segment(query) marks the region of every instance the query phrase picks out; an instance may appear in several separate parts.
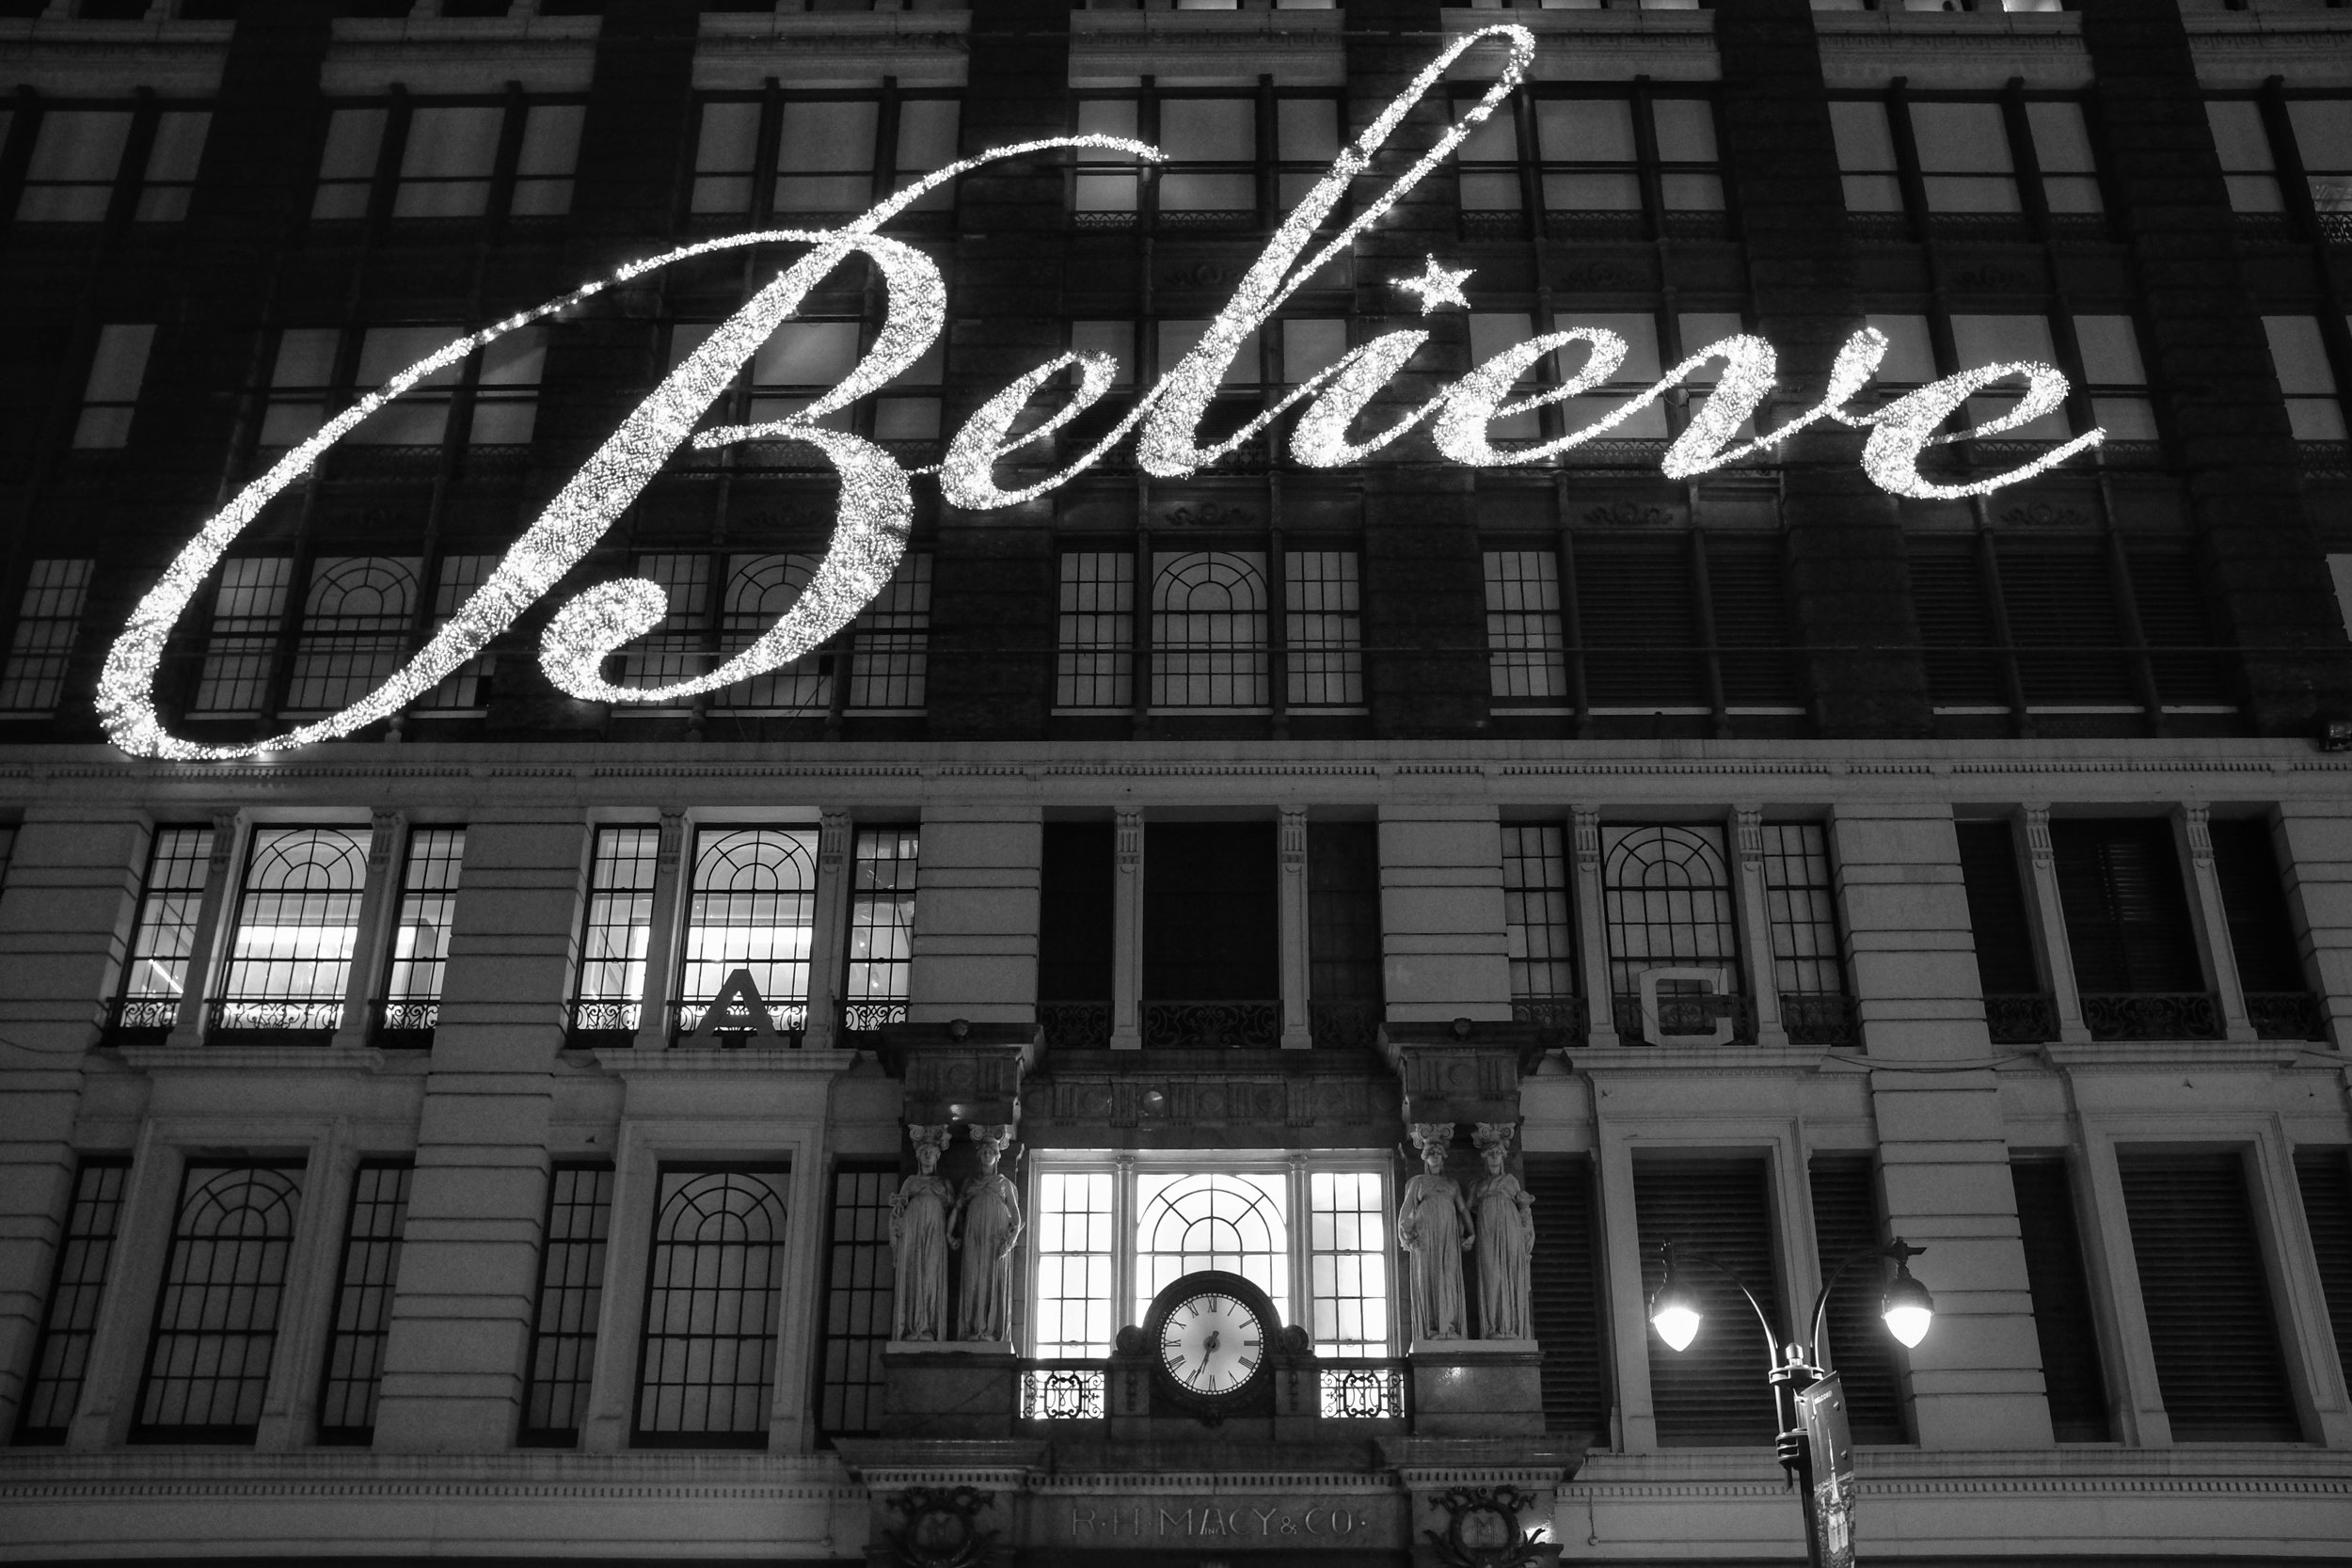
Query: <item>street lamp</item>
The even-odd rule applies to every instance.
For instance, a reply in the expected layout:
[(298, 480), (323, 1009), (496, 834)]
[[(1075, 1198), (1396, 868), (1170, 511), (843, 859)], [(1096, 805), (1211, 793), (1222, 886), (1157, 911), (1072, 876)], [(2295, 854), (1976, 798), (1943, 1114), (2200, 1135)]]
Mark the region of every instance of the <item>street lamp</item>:
[(1827, 1376), (1831, 1365), (1826, 1339), (1826, 1310), (1833, 1289), (1853, 1264), (1871, 1259), (1893, 1259), (1899, 1273), (1882, 1294), (1881, 1314), (1889, 1333), (1906, 1348), (1915, 1348), (1925, 1338), (1933, 1318), (1933, 1301), (1926, 1287), (1910, 1274), (1907, 1262), (1926, 1251), (1899, 1238), (1884, 1245), (1857, 1249), (1839, 1260), (1821, 1286), (1811, 1315), (1811, 1347), (1782, 1337), (1754, 1293), (1734, 1271), (1705, 1254), (1677, 1247), (1672, 1241), (1660, 1243), (1666, 1273), (1650, 1304), (1650, 1322), (1669, 1349), (1679, 1354), (1693, 1342), (1705, 1317), (1696, 1290), (1681, 1273), (1685, 1261), (1711, 1269), (1737, 1288), (1754, 1311), (1766, 1338), (1769, 1384), (1773, 1387), (1779, 1428), (1775, 1456), (1802, 1496), (1809, 1564), (1820, 1568), (1824, 1560), (1815, 1507), (1811, 1452), (1796, 1409), (1799, 1391)]

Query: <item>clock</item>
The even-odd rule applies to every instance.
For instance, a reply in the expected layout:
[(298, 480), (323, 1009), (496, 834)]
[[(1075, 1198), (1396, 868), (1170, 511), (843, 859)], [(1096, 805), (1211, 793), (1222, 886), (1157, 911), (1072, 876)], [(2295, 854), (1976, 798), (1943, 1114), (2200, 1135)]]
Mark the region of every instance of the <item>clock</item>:
[(1260, 1289), (1239, 1275), (1222, 1271), (1200, 1271), (1174, 1281), (1156, 1295), (1144, 1325), (1143, 1347), (1153, 1359), (1159, 1386), (1179, 1403), (1206, 1414), (1230, 1413), (1259, 1402), (1270, 1384), (1269, 1366), (1283, 1333), (1270, 1301)]

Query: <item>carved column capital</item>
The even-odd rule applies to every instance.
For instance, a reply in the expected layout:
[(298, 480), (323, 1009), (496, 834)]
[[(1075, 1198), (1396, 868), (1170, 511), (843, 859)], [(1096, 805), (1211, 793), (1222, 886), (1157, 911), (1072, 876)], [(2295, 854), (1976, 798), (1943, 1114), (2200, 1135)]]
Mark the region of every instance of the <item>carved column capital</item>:
[(2211, 866), (2214, 861), (2214, 849), (2210, 835), (2210, 806), (2204, 801), (2190, 801), (2182, 803), (2181, 811), (2187, 842), (2193, 862), (2199, 867)]
[(1306, 810), (1285, 810), (1279, 813), (1279, 847), (1282, 868), (1286, 873), (1303, 874), (1306, 868), (1308, 833)]
[(820, 864), (837, 870), (844, 863), (850, 847), (851, 826), (850, 815), (845, 808), (820, 812), (818, 838), (818, 857)]
[(1597, 869), (1600, 853), (1599, 820), (1597, 810), (1579, 807), (1571, 811), (1571, 834), (1574, 855), (1580, 865), (1586, 869)]
[(1762, 808), (1758, 806), (1735, 806), (1733, 816), (1736, 851), (1742, 863), (1751, 867), (1760, 866), (1764, 850), (1761, 829)]
[(1138, 809), (1119, 809), (1115, 814), (1115, 850), (1118, 868), (1122, 873), (1131, 875), (1140, 869), (1143, 852), (1143, 813)]
[(2054, 863), (2054, 852), (2050, 832), (2050, 807), (2045, 803), (2029, 803), (2024, 809), (2022, 815), (2026, 843), (2032, 862), (2038, 867), (2045, 867)]
[(371, 878), (388, 873), (392, 862), (404, 822), (403, 814), (395, 810), (376, 810), (372, 815), (372, 832), (369, 861)]
[(659, 822), (660, 839), (659, 845), (660, 852), (665, 861), (675, 858), (682, 846), (685, 822), (685, 812), (683, 808), (663, 808), (660, 814)]

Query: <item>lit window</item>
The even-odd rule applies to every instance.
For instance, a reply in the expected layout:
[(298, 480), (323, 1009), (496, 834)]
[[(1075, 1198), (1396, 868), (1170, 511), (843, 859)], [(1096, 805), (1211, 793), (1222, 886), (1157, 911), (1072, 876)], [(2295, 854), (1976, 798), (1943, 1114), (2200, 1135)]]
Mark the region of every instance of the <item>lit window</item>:
[(223, 562), (194, 710), (205, 714), (259, 713), (264, 702), (281, 630), (292, 579), (293, 561), (285, 557), (230, 559)]
[(1290, 1301), (1287, 1190), (1280, 1176), (1245, 1172), (1187, 1174), (1138, 1173), (1136, 1180), (1137, 1226), (1135, 1299), (1131, 1322), (1141, 1323), (1154, 1295), (1185, 1273), (1213, 1269), (1239, 1274), (1279, 1303)]
[(1567, 693), (1558, 560), (1549, 550), (1485, 551), (1484, 563), (1491, 694), (1496, 700), (1557, 705)]
[(437, 1026), (448, 958), (466, 837), (464, 828), (422, 827), (411, 830), (395, 918), (390, 968), (385, 990), (383, 1027), (388, 1031), (430, 1031)]
[(2148, 395), (2147, 376), (2133, 319), (2126, 315), (2075, 315), (2074, 325), (2094, 421), (2118, 441), (2152, 441), (2159, 438), (2153, 406)]
[(135, 118), (129, 109), (49, 109), (41, 115), (16, 215), (19, 221), (96, 223), (105, 218)]
[[(2025, 361), (2054, 365), (2057, 356), (2047, 318), (2038, 314), (1977, 315), (1961, 313), (1950, 320), (1958, 363), (1969, 366)], [(1982, 425), (2012, 413), (2025, 390), (2024, 381), (2012, 377), (1968, 400), (1967, 417), (1972, 425)], [(2066, 412), (2061, 406), (2017, 429), (2004, 432), (1992, 438), (2003, 441), (2064, 440), (2070, 433)]]
[(1364, 703), (1359, 558), (1355, 551), (1293, 551), (1284, 552), (1286, 702), (1293, 708), (1359, 705)]
[(2053, 214), (2103, 213), (2104, 203), (2098, 182), (2095, 156), (2082, 103), (2072, 101), (2033, 101), (2025, 106), (2046, 207)]
[(695, 1170), (665, 1169), (660, 1174), (660, 1203), (652, 1238), (632, 1442), (641, 1447), (766, 1448), (786, 1250), (786, 1211), (776, 1183), (781, 1173), (764, 1169)]
[(342, 1021), (367, 871), (367, 835), (352, 829), (256, 828), (215, 1022), (223, 1030), (333, 1031)]
[(405, 662), (420, 564), (414, 558), (329, 557), (316, 562), (297, 642), (286, 705), (292, 711), (339, 710), (373, 691)]
[(707, 1005), (738, 969), (748, 972), (779, 1031), (804, 1027), (815, 894), (815, 833), (814, 830), (739, 829), (702, 831), (698, 835), (688, 911), (678, 1022), (681, 1032), (698, 1026)]
[(1126, 710), (1132, 703), (1135, 556), (1126, 552), (1067, 552), (1060, 557), (1055, 707), (1060, 710)]
[(660, 847), (660, 830), (652, 827), (604, 827), (596, 831), (580, 950), (579, 982), (572, 1011), (571, 1038), (578, 1044), (583, 1036), (633, 1034), (640, 1026), (654, 886)]
[[(468, 440), (474, 446), (521, 446), (529, 444), (533, 432), (546, 351), (545, 327), (535, 325), (511, 332), (479, 351), (480, 360)], [(440, 341), (445, 342), (461, 335), (453, 327)]]
[(2346, 438), (2346, 427), (2336, 376), (2329, 360), (2316, 316), (2267, 316), (2263, 318), (2271, 356), (2286, 403), (2293, 436), (2301, 441), (2341, 441)]
[(393, 210), (395, 217), (474, 217), (486, 212), (503, 116), (500, 105), (423, 105), (410, 112)]
[(2233, 209), (2241, 213), (2281, 213), (2285, 206), (2277, 174), (2275, 158), (2259, 105), (2249, 100), (2209, 101), (2205, 109)]
[[(1734, 905), (1720, 827), (1701, 826), (1609, 827), (1602, 829), (1604, 925), (1619, 1029), (1629, 1037), (1641, 1035), (1638, 1004), (1643, 972), (1652, 968), (1698, 968), (1711, 972), (1712, 984), (1675, 978), (1658, 985), (1661, 998), (1694, 992), (1736, 993), (1740, 989)], [(1713, 1018), (1693, 1019), (1695, 1028), (1677, 1028), (1683, 1020), (1669, 1017), (1667, 1033), (1711, 1033)]]
[(114, 1024), (123, 1030), (167, 1031), (178, 1022), (180, 1004), (184, 992), (213, 846), (213, 829), (183, 826), (156, 829), (133, 933)]
[(76, 449), (108, 449), (125, 447), (156, 329), (153, 325), (114, 325), (101, 327), (72, 439)]
[[(781, 223), (814, 217), (829, 220), (869, 209), (886, 188), (897, 190), (957, 159), (961, 104), (954, 96), (893, 94), (886, 101), (879, 96), (793, 95), (783, 102), (776, 117), (776, 160), (771, 209)], [(764, 109), (757, 100), (711, 100), (702, 105), (691, 206), (695, 214), (741, 214), (752, 210)], [(918, 200), (915, 212), (951, 206), (952, 189), (940, 189)], [(896, 125), (896, 144), (884, 148), (893, 109)], [(878, 164), (887, 168), (889, 179), (877, 182)]]
[[(460, 364), (450, 364), (424, 378), (402, 395), (366, 418), (344, 437), (346, 443), (358, 446), (438, 447), (444, 439), (452, 400), (463, 372)], [(431, 325), (367, 327), (361, 339), (353, 390), (360, 395), (374, 391), (405, 369), (447, 345), (464, 330), (453, 325)]]
[(320, 1394), (319, 1438), (323, 1444), (367, 1444), (373, 1437), (413, 1167), (410, 1162), (368, 1161), (355, 1172)]
[(1114, 1251), (1113, 1174), (1042, 1170), (1037, 1178), (1038, 1196), (1031, 1232), (1036, 1272), (1035, 1303), (1032, 1325), (1034, 1354), (1041, 1358), (1101, 1356), (1111, 1349)]
[(1551, 1001), (1575, 995), (1574, 942), (1564, 828), (1556, 824), (1506, 825), (1502, 829), (1503, 886), (1511, 995), (1514, 1001)]
[(177, 221), (185, 218), (212, 118), (210, 110), (167, 110), (160, 114), (134, 217), (140, 222)]
[(103, 1291), (119, 1229), (130, 1165), (128, 1159), (99, 1157), (81, 1160), (67, 1221), (54, 1256), (51, 1279), (12, 1441), (17, 1445), (63, 1444), (87, 1375)]
[(910, 982), (916, 903), (919, 837), (912, 829), (865, 829), (856, 832), (850, 900), (845, 1027), (863, 1031), (904, 1020)]
[(2015, 168), (2001, 106), (1990, 102), (1913, 102), (1909, 108), (1928, 209), (1938, 214), (2018, 213), (2021, 209)]
[[(819, 563), (816, 556), (774, 554), (733, 557), (722, 618), (721, 658), (732, 658), (777, 623), (800, 598)], [(783, 667), (723, 688), (709, 695), (712, 706), (795, 715), (826, 715), (832, 705), (831, 659), (813, 652)]]
[(853, 658), (846, 700), (851, 712), (920, 713), (925, 700), (932, 559), (930, 554), (908, 552), (890, 579), (852, 625)]
[(32, 562), (4, 668), (0, 668), (0, 711), (24, 713), (52, 711), (57, 704), (95, 563), (87, 559), (44, 559)]
[(1391, 1278), (1386, 1181), (1378, 1172), (1316, 1171), (1309, 1173), (1310, 1336), (1318, 1355), (1358, 1357), (1387, 1355), (1392, 1340), (1390, 1320)]
[(1154, 561), (1152, 698), (1154, 708), (1255, 708), (1268, 705), (1264, 556), (1259, 552), (1158, 553)]
[[(406, 111), (389, 213), (397, 218), (478, 218), (490, 213), (511, 112), (521, 116), (508, 213), (515, 216), (560, 215), (569, 210), (584, 104), (542, 102), (524, 104), (502, 102), (418, 103)], [(392, 111), (382, 103), (345, 103), (333, 110), (310, 211), (314, 220), (364, 219), (373, 205)]]
[(517, 1443), (526, 1447), (567, 1447), (577, 1442), (591, 1387), (611, 1216), (613, 1171), (608, 1164), (559, 1163), (551, 1170), (540, 1272)]
[(257, 1432), (271, 1368), (301, 1194), (299, 1166), (272, 1164), (225, 1164), (191, 1162), (183, 1178), (132, 1430), (134, 1439), (251, 1444)]

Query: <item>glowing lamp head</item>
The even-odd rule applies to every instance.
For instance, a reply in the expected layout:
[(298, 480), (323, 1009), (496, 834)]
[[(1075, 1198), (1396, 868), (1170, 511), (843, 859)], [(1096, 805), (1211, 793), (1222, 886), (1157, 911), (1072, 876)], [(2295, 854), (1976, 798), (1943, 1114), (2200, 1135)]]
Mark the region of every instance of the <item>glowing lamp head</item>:
[(1676, 1353), (1685, 1351), (1695, 1338), (1704, 1317), (1694, 1291), (1676, 1275), (1670, 1257), (1667, 1275), (1650, 1303), (1650, 1320), (1661, 1338)]
[(1899, 1275), (1888, 1286), (1883, 1297), (1882, 1316), (1890, 1333), (1906, 1348), (1915, 1348), (1926, 1337), (1933, 1317), (1932, 1298), (1925, 1287), (1910, 1275), (1906, 1262), (1899, 1265)]

